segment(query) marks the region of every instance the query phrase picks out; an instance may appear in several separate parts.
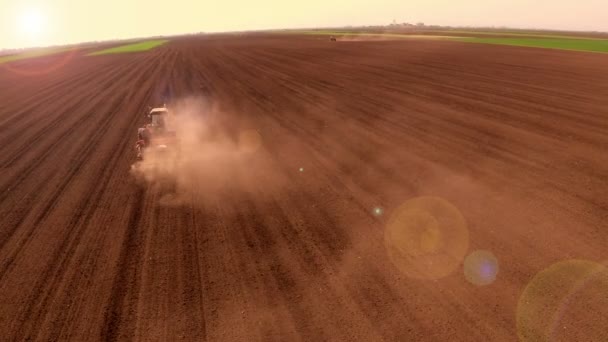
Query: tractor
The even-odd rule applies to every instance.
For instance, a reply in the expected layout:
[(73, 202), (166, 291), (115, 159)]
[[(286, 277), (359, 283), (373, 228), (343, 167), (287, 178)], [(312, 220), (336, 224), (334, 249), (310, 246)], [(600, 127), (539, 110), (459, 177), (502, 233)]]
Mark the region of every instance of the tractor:
[(145, 153), (149, 153), (162, 154), (169, 151), (169, 149), (174, 149), (176, 144), (175, 145), (176, 136), (175, 132), (171, 130), (168, 124), (169, 109), (165, 106), (161, 107), (155, 108), (149, 108), (149, 111), (146, 116), (147, 118), (147, 123), (142, 127), (138, 129), (138, 139), (136, 145), (137, 159), (142, 161)]

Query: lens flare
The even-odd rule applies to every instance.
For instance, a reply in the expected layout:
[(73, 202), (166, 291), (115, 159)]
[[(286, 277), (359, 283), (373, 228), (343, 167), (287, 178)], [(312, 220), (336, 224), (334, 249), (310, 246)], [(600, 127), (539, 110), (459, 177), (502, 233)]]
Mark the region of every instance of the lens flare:
[(537, 274), (525, 288), (518, 302), (516, 320), (518, 335), (521, 341), (576, 341), (580, 340), (591, 341), (606, 341), (608, 337), (608, 285), (608, 269), (605, 265), (595, 262), (584, 260), (568, 260), (556, 263)]
[(433, 280), (440, 279), (452, 273), (462, 261), (469, 246), (469, 236), (464, 218), (456, 207), (444, 199), (433, 197), (419, 197), (406, 202), (396, 209), (390, 218), (385, 230), (385, 243), (389, 257), (396, 267), (407, 276), (411, 278)]
[[(61, 53), (38, 56), (33, 56), (30, 58), (8, 62), (0, 64), (0, 68), (4, 68), (13, 73), (23, 76), (40, 76), (58, 70), (67, 66), (78, 51), (77, 49), (71, 49)], [(49, 59), (58, 59), (51, 63), (38, 63), (40, 58)], [(57, 57), (57, 55), (61, 55), (61, 57)], [(25, 62), (24, 66), (21, 62)]]
[(482, 286), (488, 285), (494, 282), (499, 271), (498, 260), (490, 251), (479, 250), (473, 252), (466, 257), (464, 261), (464, 273), (466, 280), (475, 285)]

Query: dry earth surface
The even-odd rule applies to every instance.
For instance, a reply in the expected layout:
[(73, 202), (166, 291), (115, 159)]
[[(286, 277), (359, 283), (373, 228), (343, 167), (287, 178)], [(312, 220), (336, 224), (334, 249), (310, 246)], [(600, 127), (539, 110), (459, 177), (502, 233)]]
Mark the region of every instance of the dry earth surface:
[[(336, 43), (309, 37), (256, 35), (178, 38), (150, 52), (92, 57), (73, 52), (0, 65), (0, 330), (4, 340), (210, 340), (513, 341), (518, 339), (519, 298), (534, 276), (556, 262), (573, 259), (606, 261), (608, 209), (608, 59), (598, 54), (420, 40)], [(175, 99), (201, 98), (214, 104), (214, 114), (206, 119), (214, 134), (231, 139), (253, 130), (262, 138), (260, 148), (235, 162), (209, 159), (213, 172), (201, 171), (200, 185), (182, 193), (178, 204), (167, 200), (166, 190), (137, 182), (129, 171), (135, 160), (133, 146), (147, 106), (158, 104), (166, 91)], [(434, 196), (452, 204), (464, 218), (469, 237), (466, 251), (489, 250), (499, 263), (497, 279), (484, 287), (467, 282), (462, 259), (443, 277), (417, 280), (402, 271), (408, 267), (389, 257), (384, 230), (400, 204), (420, 196)], [(551, 333), (555, 340), (572, 341), (583, 337), (606, 338), (607, 288), (595, 282), (580, 299), (556, 303), (560, 313)], [(550, 281), (544, 291), (560, 286), (559, 281)]]

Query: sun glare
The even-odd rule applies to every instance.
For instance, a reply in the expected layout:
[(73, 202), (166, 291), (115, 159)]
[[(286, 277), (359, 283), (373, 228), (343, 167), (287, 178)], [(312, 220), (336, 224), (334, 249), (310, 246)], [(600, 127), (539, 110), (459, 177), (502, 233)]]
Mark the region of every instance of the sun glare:
[(31, 39), (40, 39), (44, 33), (45, 29), (45, 18), (43, 14), (40, 10), (36, 9), (27, 9), (19, 16), (18, 21), (19, 29), (21, 33), (27, 35)]

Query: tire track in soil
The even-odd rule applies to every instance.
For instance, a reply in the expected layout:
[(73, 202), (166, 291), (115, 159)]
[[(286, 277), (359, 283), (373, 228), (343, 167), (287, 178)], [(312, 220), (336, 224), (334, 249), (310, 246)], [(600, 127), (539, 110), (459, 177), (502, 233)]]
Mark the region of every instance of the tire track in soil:
[[(61, 123), (64, 123), (65, 116), (60, 114), (49, 122), (42, 120), (37, 122), (43, 128), (33, 135), (29, 141), (14, 152), (13, 155), (9, 155), (0, 167), (6, 168), (12, 164), (17, 159), (22, 156), (23, 156), (24, 152), (41, 140), (40, 138), (44, 136), (48, 136), (48, 133), (58, 128)], [(88, 93), (83, 94), (77, 98), (72, 98), (77, 102), (67, 107), (59, 113), (70, 113), (84, 104), (90, 102), (90, 98), (95, 94), (99, 94), (99, 88), (107, 91), (109, 83), (113, 83), (116, 77), (122, 73), (121, 69), (113, 68), (113, 72), (105, 75), (107, 76), (101, 80), (105, 81), (105, 83), (99, 85), (99, 87)], [(17, 133), (13, 136), (8, 136), (6, 140), (1, 142), (5, 144), (10, 141), (15, 141), (15, 137), (18, 135)], [(124, 66), (124, 70), (134, 70), (130, 67), (138, 63), (134, 61), (128, 65)], [(83, 117), (79, 122), (83, 122), (87, 120), (87, 117)], [(61, 107), (56, 107), (54, 109), (58, 109)], [(61, 141), (61, 139), (57, 139), (57, 141)], [(66, 134), (70, 132), (67, 130)]]
[[(67, 233), (57, 249), (56, 254), (50, 259), (55, 261), (49, 269), (42, 273), (42, 279), (47, 280), (35, 286), (34, 295), (28, 307), (32, 309), (36, 307), (36, 303), (41, 303), (43, 308), (52, 295), (52, 286), (55, 282), (48, 282), (48, 279), (58, 279), (58, 282), (66, 270), (65, 265), (69, 260), (72, 250), (78, 245), (82, 230), (86, 227), (95, 210), (93, 203), (97, 203), (107, 183), (110, 179), (111, 174), (102, 169), (101, 174), (105, 173), (106, 177), (99, 183), (97, 191), (92, 191), (81, 201), (81, 205), (74, 210), (76, 216), (69, 224), (66, 229)], [(94, 148), (97, 143), (94, 137), (91, 142), (82, 153), (81, 160), (73, 170), (68, 175), (66, 183), (71, 182), (74, 176), (89, 155), (91, 155), (90, 150)], [(111, 115), (98, 134), (99, 137), (104, 134), (108, 127), (111, 120)], [(28, 322), (36, 321), (36, 315), (31, 311), (26, 311), (25, 317), (29, 317)], [(17, 248), (17, 254), (27, 242), (27, 238), (18, 250)], [(60, 186), (59, 190), (63, 191), (67, 185)], [(18, 330), (25, 331), (31, 330), (23, 327)], [(47, 291), (44, 291), (42, 287), (49, 287)], [(39, 297), (46, 293), (42, 301)], [(114, 164), (107, 163), (108, 167)], [(82, 221), (79, 218), (84, 217)], [(124, 101), (124, 98), (119, 101)]]
[[(114, 161), (108, 160), (103, 164), (107, 166), (96, 171), (105, 177), (93, 177), (98, 179), (102, 180), (94, 186), (99, 190), (86, 192), (90, 195), (84, 197), (74, 211), (75, 215), (68, 224), (64, 238), (51, 259), (59, 261), (52, 264), (42, 274), (41, 281), (46, 280), (35, 285), (34, 297), (30, 299), (29, 310), (25, 312), (25, 317), (29, 318), (30, 323), (44, 318), (44, 310), (39, 310), (34, 315), (35, 309), (39, 304), (43, 309), (52, 300), (52, 291), (56, 282), (47, 282), (50, 277), (60, 280), (67, 268), (62, 267), (68, 263), (71, 253), (78, 244), (83, 231), (86, 227), (96, 208), (92, 203), (97, 203), (102, 194), (105, 187), (112, 177), (112, 173), (107, 171), (120, 160), (120, 155), (109, 156)], [(108, 130), (125, 102), (127, 95), (116, 98), (106, 106), (100, 107), (96, 105), (106, 100), (102, 97), (92, 104), (91, 108), (97, 107), (104, 113), (110, 111), (111, 114), (105, 117), (100, 125), (96, 125), (95, 134), (90, 137), (75, 158), (75, 162), (64, 181), (63, 185), (57, 189), (61, 192), (66, 189), (68, 183), (72, 182), (76, 174), (81, 171), (82, 165), (94, 155), (92, 152), (102, 137)], [(19, 330), (24, 332), (28, 331), (35, 336), (36, 332), (35, 325), (29, 325), (30, 329), (23, 327)], [(19, 248), (14, 251), (16, 255), (27, 242), (29, 236), (21, 244)], [(106, 94), (110, 94), (114, 91), (109, 89)], [(123, 152), (127, 145), (123, 144)], [(40, 214), (46, 216), (46, 211)], [(44, 296), (42, 301), (39, 296)], [(54, 196), (59, 197), (58, 192)]]
[[(137, 91), (138, 87), (131, 87), (133, 94), (126, 97), (130, 98), (136, 98), (138, 102), (132, 105), (127, 112), (137, 113), (141, 112), (150, 99), (154, 98), (153, 87), (143, 87), (142, 90)], [(118, 272), (118, 278), (113, 281), (112, 288), (124, 288), (122, 282), (132, 269), (131, 265), (124, 265), (120, 263), (125, 260), (120, 257), (123, 252), (119, 250), (118, 261), (117, 261), (120, 266)], [(158, 69), (152, 63), (150, 69), (139, 73), (141, 75), (133, 81), (133, 84), (141, 84), (146, 81), (153, 82), (158, 79), (161, 74)], [(132, 142), (129, 138), (121, 142), (120, 151), (115, 157), (117, 162), (123, 162), (123, 167), (116, 167), (123, 170), (123, 174), (128, 177), (127, 169), (124, 158), (120, 158), (121, 156), (130, 155), (127, 151), (131, 151)], [(130, 120), (128, 125), (119, 137), (131, 137), (142, 117), (134, 115)], [(82, 287), (82, 282), (78, 276), (73, 276), (66, 287), (73, 290)], [(112, 306), (110, 309), (106, 308), (103, 313), (104, 321), (107, 316), (108, 312), (124, 314), (124, 310), (120, 310), (116, 307)], [(131, 225), (124, 227), (124, 235), (129, 235), (130, 231), (138, 228)], [(120, 294), (124, 298), (131, 300), (130, 296), (137, 297), (137, 292), (134, 293)], [(128, 280), (132, 283), (139, 278), (137, 275)], [(61, 317), (53, 317), (57, 321), (65, 321)], [(134, 184), (128, 184), (128, 189), (134, 188)], [(110, 303), (116, 303), (113, 297), (110, 297)], [(137, 249), (131, 249), (130, 253), (137, 253)], [(127, 266), (129, 267), (129, 272), (123, 270)], [(159, 58), (163, 59), (166, 54), (162, 54)], [(80, 263), (75, 261), (71, 264), (77, 265)], [(108, 191), (105, 191), (102, 195), (108, 195)], [(138, 229), (142, 235), (144, 230)], [(92, 241), (98, 241), (93, 237), (91, 237)], [(71, 293), (70, 289), (64, 292)], [(132, 287), (137, 290), (137, 285)], [(156, 73), (150, 73), (153, 69)], [(128, 314), (133, 315), (132, 310)], [(54, 335), (50, 337), (54, 340)], [(139, 190), (134, 189), (135, 193)], [(102, 335), (103, 328), (100, 332)], [(131, 289), (131, 287), (126, 288)]]
[[(145, 340), (162, 336), (179, 336), (187, 333), (199, 340), (204, 338), (206, 331), (204, 312), (204, 300), (200, 291), (202, 281), (199, 269), (192, 268), (200, 263), (196, 246), (192, 242), (180, 245), (179, 241), (185, 242), (191, 239), (196, 229), (193, 210), (175, 208), (176, 212), (163, 210), (162, 208), (152, 208), (152, 219), (144, 226), (147, 233), (143, 256), (140, 261), (141, 275), (141, 282), (138, 286), (138, 298), (155, 298), (151, 300), (134, 300), (129, 304), (132, 312), (136, 312), (137, 316), (123, 317), (121, 325), (129, 330), (120, 335), (133, 336)], [(166, 70), (168, 82), (160, 88), (168, 88), (172, 99), (195, 94), (199, 91), (198, 87), (193, 87), (194, 77), (185, 75), (192, 74), (183, 51), (175, 51), (175, 59)], [(170, 260), (180, 264), (194, 266), (170, 270), (155, 268), (159, 264)], [(183, 313), (184, 319), (175, 321), (167, 311), (167, 304)], [(157, 203), (162, 193), (151, 192), (146, 200), (151, 203)], [(167, 231), (166, 219), (172, 222), (170, 226), (173, 231)], [(167, 253), (173, 250), (180, 250), (176, 253)], [(174, 295), (169, 295), (167, 291), (174, 291)], [(169, 246), (176, 246), (172, 250)]]
[[(56, 189), (51, 197), (38, 215), (34, 218), (33, 227), (39, 226), (51, 213), (52, 209), (57, 203), (58, 199), (62, 196), (67, 187), (73, 182), (73, 178), (79, 172), (87, 157), (89, 157), (96, 144), (96, 140), (92, 139), (89, 143), (75, 159), (81, 161), (76, 163), (71, 169), (67, 171), (63, 181)], [(14, 250), (14, 254), (8, 257), (9, 263), (3, 263), (0, 267), (0, 280), (2, 279), (6, 272), (10, 270), (11, 261), (14, 259), (21, 249), (30, 239), (35, 230), (33, 228), (20, 242), (18, 246)], [(0, 243), (0, 250), (4, 245), (12, 235), (8, 235), (5, 240)], [(125, 100), (124, 96), (123, 98), (118, 98), (114, 104), (117, 105)], [(11, 230), (13, 231), (18, 229), (18, 225)], [(21, 219), (18, 223), (22, 222)]]
[[(68, 72), (55, 72), (35, 78), (36, 84), (23, 90), (23, 92), (37, 94), (31, 98), (33, 100), (26, 103), (8, 103), (2, 114), (14, 115), (8, 120), (16, 120), (23, 119), (31, 122), (35, 118), (24, 114), (51, 106), (52, 108), (61, 109), (61, 101), (50, 101), (57, 99), (56, 88), (64, 88), (65, 92), (61, 97), (68, 97), (77, 95), (74, 91), (92, 79), (90, 74), (87, 73), (87, 69), (94, 63), (100, 75), (106, 75), (116, 69), (116, 62), (103, 57), (101, 60), (85, 60), (70, 68)], [(9, 128), (4, 126), (15, 127), (16, 121), (5, 122), (0, 123), (0, 134), (3, 130)], [(133, 63), (134, 61), (131, 59), (125, 62)]]
[[(36, 94), (33, 101), (28, 102), (24, 105), (20, 103), (15, 103), (12, 108), (9, 104), (2, 112), (8, 114), (8, 118), (0, 121), (0, 134), (9, 129), (22, 128), (16, 125), (21, 120), (27, 120), (21, 125), (26, 125), (34, 121), (34, 117), (25, 114), (33, 111), (36, 112), (45, 107), (50, 113), (61, 109), (60, 102), (52, 101), (56, 99), (57, 95), (56, 88), (64, 88), (63, 97), (75, 96), (76, 92), (81, 86), (86, 81), (91, 79), (91, 75), (79, 69), (70, 71), (76, 74), (67, 77), (60, 73), (54, 73), (51, 81), (43, 82), (39, 89), (24, 89), (23, 92)], [(116, 64), (107, 62), (99, 66), (99, 74), (104, 75), (108, 72), (116, 69)], [(4, 143), (12, 139), (7, 139), (1, 143)]]
[[(104, 321), (100, 337), (105, 340), (118, 340), (126, 338), (133, 338), (137, 333), (137, 325), (141, 314), (138, 308), (138, 299), (144, 285), (143, 275), (145, 271), (146, 253), (147, 245), (143, 246), (142, 241), (148, 241), (154, 230), (150, 225), (151, 221), (141, 217), (141, 212), (149, 214), (150, 210), (156, 212), (154, 201), (158, 199), (147, 193), (149, 191), (137, 190), (138, 196), (136, 202), (140, 204), (133, 210), (129, 220), (130, 224), (127, 228), (126, 237), (120, 250), (120, 256), (117, 262), (117, 274), (112, 284), (112, 289), (107, 306), (104, 310)], [(151, 78), (150, 83), (158, 82), (162, 84), (159, 89), (165, 89), (169, 86), (170, 96), (174, 98), (174, 91), (166, 80), (168, 74), (172, 71), (179, 56), (179, 52), (168, 51), (156, 76)], [(150, 93), (147, 97), (151, 99), (160, 99), (161, 95)]]
[[(16, 176), (16, 178), (8, 180), (7, 184), (11, 184), (12, 189), (17, 188), (22, 180), (28, 179), (29, 175), (42, 165), (44, 160), (52, 155), (51, 152), (61, 151), (60, 147), (62, 143), (67, 150), (72, 145), (67, 143), (67, 137), (75, 131), (79, 131), (78, 127), (82, 126), (89, 122), (90, 118), (86, 115), (76, 121), (71, 128), (66, 130), (59, 138), (55, 139), (55, 143), (51, 144), (45, 151)], [(46, 205), (42, 210), (38, 217), (34, 219), (33, 227), (38, 226), (48, 214), (50, 209), (55, 205), (62, 192), (71, 181), (71, 177), (80, 170), (80, 164), (76, 163), (67, 174), (71, 176), (64, 179), (61, 185), (58, 186), (53, 196), (48, 200)], [(5, 232), (4, 238), (0, 243), (0, 248), (9, 240), (12, 234), (27, 217), (28, 216), (24, 215), (19, 218), (13, 218), (14, 222), (12, 228)], [(88, 148), (84, 149), (76, 159), (86, 156), (92, 152), (95, 146), (89, 139), (88, 144)], [(90, 109), (81, 112), (88, 112), (96, 108), (96, 106), (106, 100), (98, 97), (97, 102), (82, 101), (78, 104), (83, 104), (89, 102)], [(7, 197), (13, 194), (9, 192), (6, 192), (0, 196), (0, 201), (4, 201)], [(48, 179), (40, 179), (36, 188), (40, 188)], [(114, 108), (119, 105), (120, 101), (124, 101), (124, 98), (119, 101), (113, 101)], [(106, 88), (106, 93), (101, 93), (102, 95), (107, 94), (112, 94)], [(78, 108), (77, 104), (72, 108)], [(0, 272), (0, 276), (5, 272)], [(109, 120), (105, 123), (110, 124)], [(36, 194), (31, 195), (36, 197)]]
[(139, 247), (140, 236), (138, 226), (140, 226), (144, 204), (144, 197), (145, 193), (143, 189), (137, 189), (135, 194), (127, 227), (127, 235), (123, 240), (121, 251), (118, 263), (119, 269), (111, 291), (109, 307), (106, 310), (106, 315), (102, 324), (103, 328), (101, 339), (107, 341), (112, 341), (119, 340), (120, 334), (120, 325), (123, 318), (123, 312), (125, 305), (125, 298), (131, 286), (137, 286), (132, 283), (134, 276), (130, 272), (136, 272), (137, 264), (141, 257), (141, 250)]

